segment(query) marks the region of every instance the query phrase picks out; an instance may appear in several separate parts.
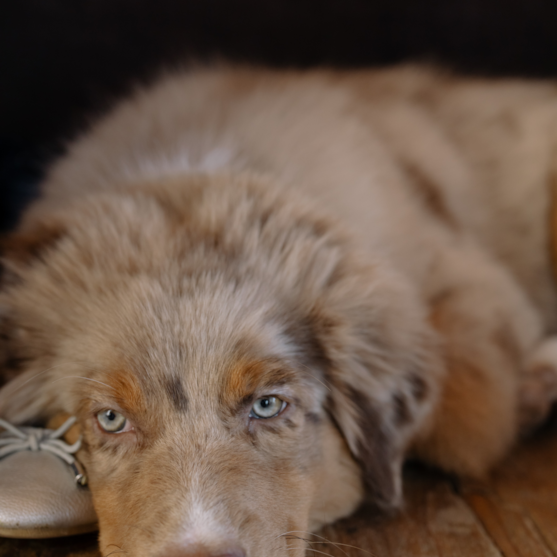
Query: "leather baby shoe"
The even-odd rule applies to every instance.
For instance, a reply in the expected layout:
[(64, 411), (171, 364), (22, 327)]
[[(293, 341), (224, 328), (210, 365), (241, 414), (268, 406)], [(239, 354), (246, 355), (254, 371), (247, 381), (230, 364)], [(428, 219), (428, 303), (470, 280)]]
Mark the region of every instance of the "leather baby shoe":
[(74, 417), (67, 419), (57, 430), (28, 427), (15, 427), (0, 418), (0, 536), (15, 538), (48, 538), (89, 532), (97, 530), (97, 521), (84, 471), (74, 455), (81, 447), (81, 437), (70, 445), (62, 438), (76, 422)]

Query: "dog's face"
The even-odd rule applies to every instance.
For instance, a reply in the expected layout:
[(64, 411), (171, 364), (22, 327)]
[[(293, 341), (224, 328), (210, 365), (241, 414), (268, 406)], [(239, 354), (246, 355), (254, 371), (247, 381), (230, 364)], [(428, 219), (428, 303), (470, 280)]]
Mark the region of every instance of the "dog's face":
[(428, 330), (412, 296), (376, 266), (361, 265), (349, 255), (350, 247), (333, 226), (269, 195), (249, 181), (201, 178), (193, 181), (92, 198), (49, 217), (14, 239), (6, 254), (8, 271), (2, 302), (9, 357), (19, 360), (23, 372), (0, 392), (0, 413), (18, 422), (63, 411), (77, 414), (85, 437), (82, 454), (99, 519), (101, 550), (106, 554), (119, 549), (137, 557), (302, 554), (304, 533), (352, 512), (366, 493), (384, 508), (400, 500), (400, 467), (405, 446), (433, 403), (436, 367), (428, 349)]
[[(362, 497), (360, 472), (325, 412), (326, 388), (299, 362), (282, 331), (276, 330), (262, 300), (255, 311), (249, 292), (233, 292), (220, 285), (216, 294), (198, 284), (198, 296), (179, 301), (152, 284), (130, 284), (134, 308), (118, 308), (123, 320), (104, 332), (99, 354), (84, 345), (93, 381), (76, 382), (87, 449), (83, 457), (100, 522), (102, 548), (122, 547), (134, 555), (230, 554), (272, 555), (295, 545), (295, 534), (352, 511)], [(319, 493), (325, 484), (328, 492)]]

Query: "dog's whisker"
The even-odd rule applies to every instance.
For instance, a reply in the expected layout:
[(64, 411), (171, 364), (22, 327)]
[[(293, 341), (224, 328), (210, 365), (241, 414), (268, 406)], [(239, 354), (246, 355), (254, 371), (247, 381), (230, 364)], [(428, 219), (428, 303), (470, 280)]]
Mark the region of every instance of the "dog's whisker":
[(35, 374), (31, 377), (29, 378), (20, 385), (14, 390), (12, 394), (16, 393), (25, 386), (36, 379), (40, 376), (61, 366), (59, 365), (55, 365)]
[[(278, 535), (273, 539), (275, 539), (292, 534), (295, 538), (294, 534), (299, 534), (297, 533), (306, 534), (312, 535), (310, 534), (312, 533), (305, 531), (291, 530)], [(302, 539), (304, 538), (299, 538)]]
[(292, 536), (285, 539), (295, 539), (302, 540), (309, 544), (315, 545), (316, 544), (322, 544), (339, 545), (334, 542), (330, 541), (313, 541), (306, 538), (296, 536)]
[[(337, 545), (333, 542), (327, 541), (321, 541), (313, 542), (310, 540), (297, 536), (292, 536), (292, 538), (286, 538), (288, 539), (292, 539), (301, 540), (307, 543), (308, 544), (312, 544), (312, 545), (320, 543), (334, 545), (332, 546)], [(310, 547), (306, 547), (306, 549), (309, 549), (313, 551), (317, 551), (317, 550)], [(349, 555), (347, 553), (340, 548), (339, 548), (345, 555)], [(290, 549), (298, 549), (294, 547)]]
[[(336, 547), (346, 555), (348, 554), (342, 550), (342, 547), (345, 547), (359, 550), (360, 551), (366, 553), (372, 557), (377, 557), (374, 553), (368, 551), (362, 548), (348, 544), (338, 542), (334, 542), (324, 537), (317, 534), (304, 531), (291, 531), (292, 533), (296, 532), (309, 535), (320, 539), (322, 541), (313, 541), (303, 538), (297, 538), (299, 539), (303, 539), (307, 542), (313, 544), (330, 544)], [(287, 535), (291, 533), (289, 532), (281, 535)]]
[[(305, 553), (305, 551), (307, 547), (307, 540), (299, 536), (298, 536), (291, 534), (281, 534), (281, 535), (274, 538), (275, 540), (279, 538), (280, 537), (284, 537), (285, 541), (287, 542), (286, 545), (286, 551), (303, 550)], [(287, 543), (295, 540), (299, 540), (305, 542), (306, 542), (305, 546), (303, 549), (299, 547), (292, 547)], [(283, 549), (282, 546), (281, 549)]]
[(293, 535), (287, 535), (289, 536), (284, 538), (288, 541), (295, 540), (299, 540), (307, 542), (310, 541), (302, 537)]
[(316, 381), (321, 384), (330, 392), (332, 392), (332, 388), (327, 384), (326, 380), (321, 380), (318, 378), (313, 374), (313, 370), (308, 366), (304, 364), (300, 364), (300, 366), (312, 373), (311, 377)]
[(333, 557), (331, 554), (318, 550), (311, 548), (306, 548), (306, 551), (311, 551), (315, 553), (317, 553), (328, 556), (329, 557)]
[(291, 551), (301, 551), (305, 553), (305, 552), (307, 548), (306, 547), (300, 548), (302, 547), (288, 547), (284, 548), (278, 548), (282, 551), (290, 552)]
[(375, 554), (357, 546), (355, 546), (348, 544), (338, 542), (326, 541), (313, 541), (315, 542), (310, 542), (308, 543), (319, 544), (330, 544), (338, 547), (339, 546), (355, 549), (356, 549), (365, 553), (366, 553), (372, 557), (376, 557), (376, 555)]
[[(305, 542), (306, 545), (304, 549), (303, 548), (304, 553), (309, 550), (318, 553), (332, 557), (331, 555), (321, 551), (308, 547), (308, 544), (311, 544), (312, 542), (306, 538), (289, 533), (285, 534), (281, 534), (283, 535), (287, 541), (294, 540), (299, 540)], [(301, 548), (295, 547), (288, 547), (288, 544), (286, 550), (289, 551), (299, 550)], [(310, 534), (309, 532), (301, 532), (303, 533)]]
[[(306, 539), (300, 536), (295, 535), (293, 532), (299, 532), (297, 531), (289, 531), (291, 532), (286, 532), (277, 536), (274, 538), (275, 540), (281, 537), (284, 537), (287, 542), (287, 550), (299, 549), (295, 547), (289, 547), (288, 542), (294, 540), (298, 540), (306, 542), (306, 547), (309, 540)], [(310, 533), (308, 532), (301, 532), (304, 533)]]
[(73, 378), (86, 380), (89, 381), (100, 384), (114, 391), (116, 391), (117, 390), (113, 387), (105, 383), (91, 378), (80, 376), (71, 375), (69, 376), (65, 376), (55, 380), (50, 384), (53, 384), (62, 380)]
[[(328, 557), (333, 557), (331, 554), (318, 550), (311, 548), (307, 547), (303, 550), (306, 551), (310, 551), (324, 555)], [(298, 548), (287, 548), (287, 551), (290, 551), (300, 549)]]
[(314, 536), (321, 537), (323, 536), (318, 536), (315, 534), (309, 531), (294, 530), (290, 530), (279, 535), (278, 537), (290, 534), (304, 534), (310, 536)]
[[(295, 540), (300, 540), (306, 542), (308, 542), (309, 541), (304, 538), (299, 536), (297, 536), (290, 534), (284, 534), (280, 537), (284, 536), (287, 542)], [(279, 537), (275, 538), (276, 539)]]

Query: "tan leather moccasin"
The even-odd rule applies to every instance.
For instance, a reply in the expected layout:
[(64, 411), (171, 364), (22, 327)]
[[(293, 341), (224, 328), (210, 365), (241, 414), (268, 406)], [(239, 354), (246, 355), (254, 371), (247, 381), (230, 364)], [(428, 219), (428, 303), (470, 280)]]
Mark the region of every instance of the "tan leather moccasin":
[(16, 538), (45, 538), (72, 535), (97, 530), (97, 522), (85, 473), (75, 455), (81, 444), (80, 437), (71, 445), (62, 438), (75, 423), (75, 418), (68, 418), (57, 430), (28, 427), (16, 427), (0, 419), (0, 536)]

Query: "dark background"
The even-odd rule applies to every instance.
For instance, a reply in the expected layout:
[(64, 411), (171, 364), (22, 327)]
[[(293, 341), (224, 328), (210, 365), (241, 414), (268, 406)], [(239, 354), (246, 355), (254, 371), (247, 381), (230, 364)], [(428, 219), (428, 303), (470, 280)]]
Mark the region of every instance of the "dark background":
[(344, 67), (385, 65), (411, 60), (439, 63), (465, 73), (499, 76), (557, 77), (557, 0), (0, 0), (0, 229), (12, 227), (23, 204), (33, 195), (43, 167), (85, 122), (106, 107), (136, 82), (148, 79), (162, 67), (171, 67), (189, 60), (227, 59), (279, 66), (335, 65)]

